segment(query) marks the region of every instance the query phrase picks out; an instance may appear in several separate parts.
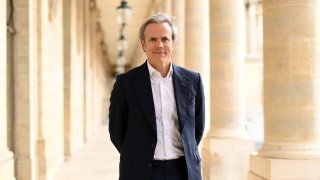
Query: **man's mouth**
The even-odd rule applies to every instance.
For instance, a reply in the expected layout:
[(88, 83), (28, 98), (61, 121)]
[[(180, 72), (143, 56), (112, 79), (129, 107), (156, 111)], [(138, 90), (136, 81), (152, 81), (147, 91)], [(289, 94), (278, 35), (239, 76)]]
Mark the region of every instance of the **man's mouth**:
[(153, 52), (156, 54), (165, 54), (165, 52)]

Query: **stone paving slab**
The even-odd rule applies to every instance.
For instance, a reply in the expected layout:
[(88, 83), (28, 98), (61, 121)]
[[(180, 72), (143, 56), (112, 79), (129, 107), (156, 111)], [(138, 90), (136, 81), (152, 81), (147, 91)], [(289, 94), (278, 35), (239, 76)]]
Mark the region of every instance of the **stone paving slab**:
[(74, 154), (70, 159), (66, 160), (64, 165), (60, 167), (60, 168), (54, 178), (54, 180), (118, 180), (118, 173), (119, 155), (109, 139), (108, 127), (104, 125), (92, 136), (84, 146), (84, 147)]

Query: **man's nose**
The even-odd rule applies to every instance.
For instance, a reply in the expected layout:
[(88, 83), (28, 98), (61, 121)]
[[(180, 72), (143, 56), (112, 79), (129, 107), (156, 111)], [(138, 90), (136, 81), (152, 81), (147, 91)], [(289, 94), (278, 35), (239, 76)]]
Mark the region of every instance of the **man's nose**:
[(157, 45), (156, 43), (157, 47), (162, 48), (163, 46), (163, 42), (161, 41), (157, 41)]

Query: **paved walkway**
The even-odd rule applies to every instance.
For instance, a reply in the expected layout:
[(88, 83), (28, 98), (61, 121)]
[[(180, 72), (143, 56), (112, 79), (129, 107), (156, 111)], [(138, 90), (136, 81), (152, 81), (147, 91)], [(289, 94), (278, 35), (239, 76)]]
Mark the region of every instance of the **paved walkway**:
[(108, 126), (102, 126), (89, 140), (82, 149), (77, 152), (68, 160), (65, 163), (58, 171), (58, 172), (54, 178), (54, 180), (117, 180), (118, 176), (118, 168), (119, 156), (116, 150), (109, 139)]

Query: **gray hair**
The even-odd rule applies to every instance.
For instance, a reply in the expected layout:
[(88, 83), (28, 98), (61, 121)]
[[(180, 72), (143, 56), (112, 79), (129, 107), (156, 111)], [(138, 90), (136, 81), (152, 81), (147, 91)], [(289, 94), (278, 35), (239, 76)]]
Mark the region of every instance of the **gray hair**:
[(158, 15), (149, 16), (151, 17), (147, 18), (141, 26), (139, 30), (139, 38), (140, 40), (144, 40), (145, 37), (144, 32), (148, 24), (155, 23), (168, 23), (171, 29), (172, 33), (172, 39), (173, 41), (177, 39), (177, 28), (175, 24), (174, 23), (174, 17), (164, 14), (156, 14)]

